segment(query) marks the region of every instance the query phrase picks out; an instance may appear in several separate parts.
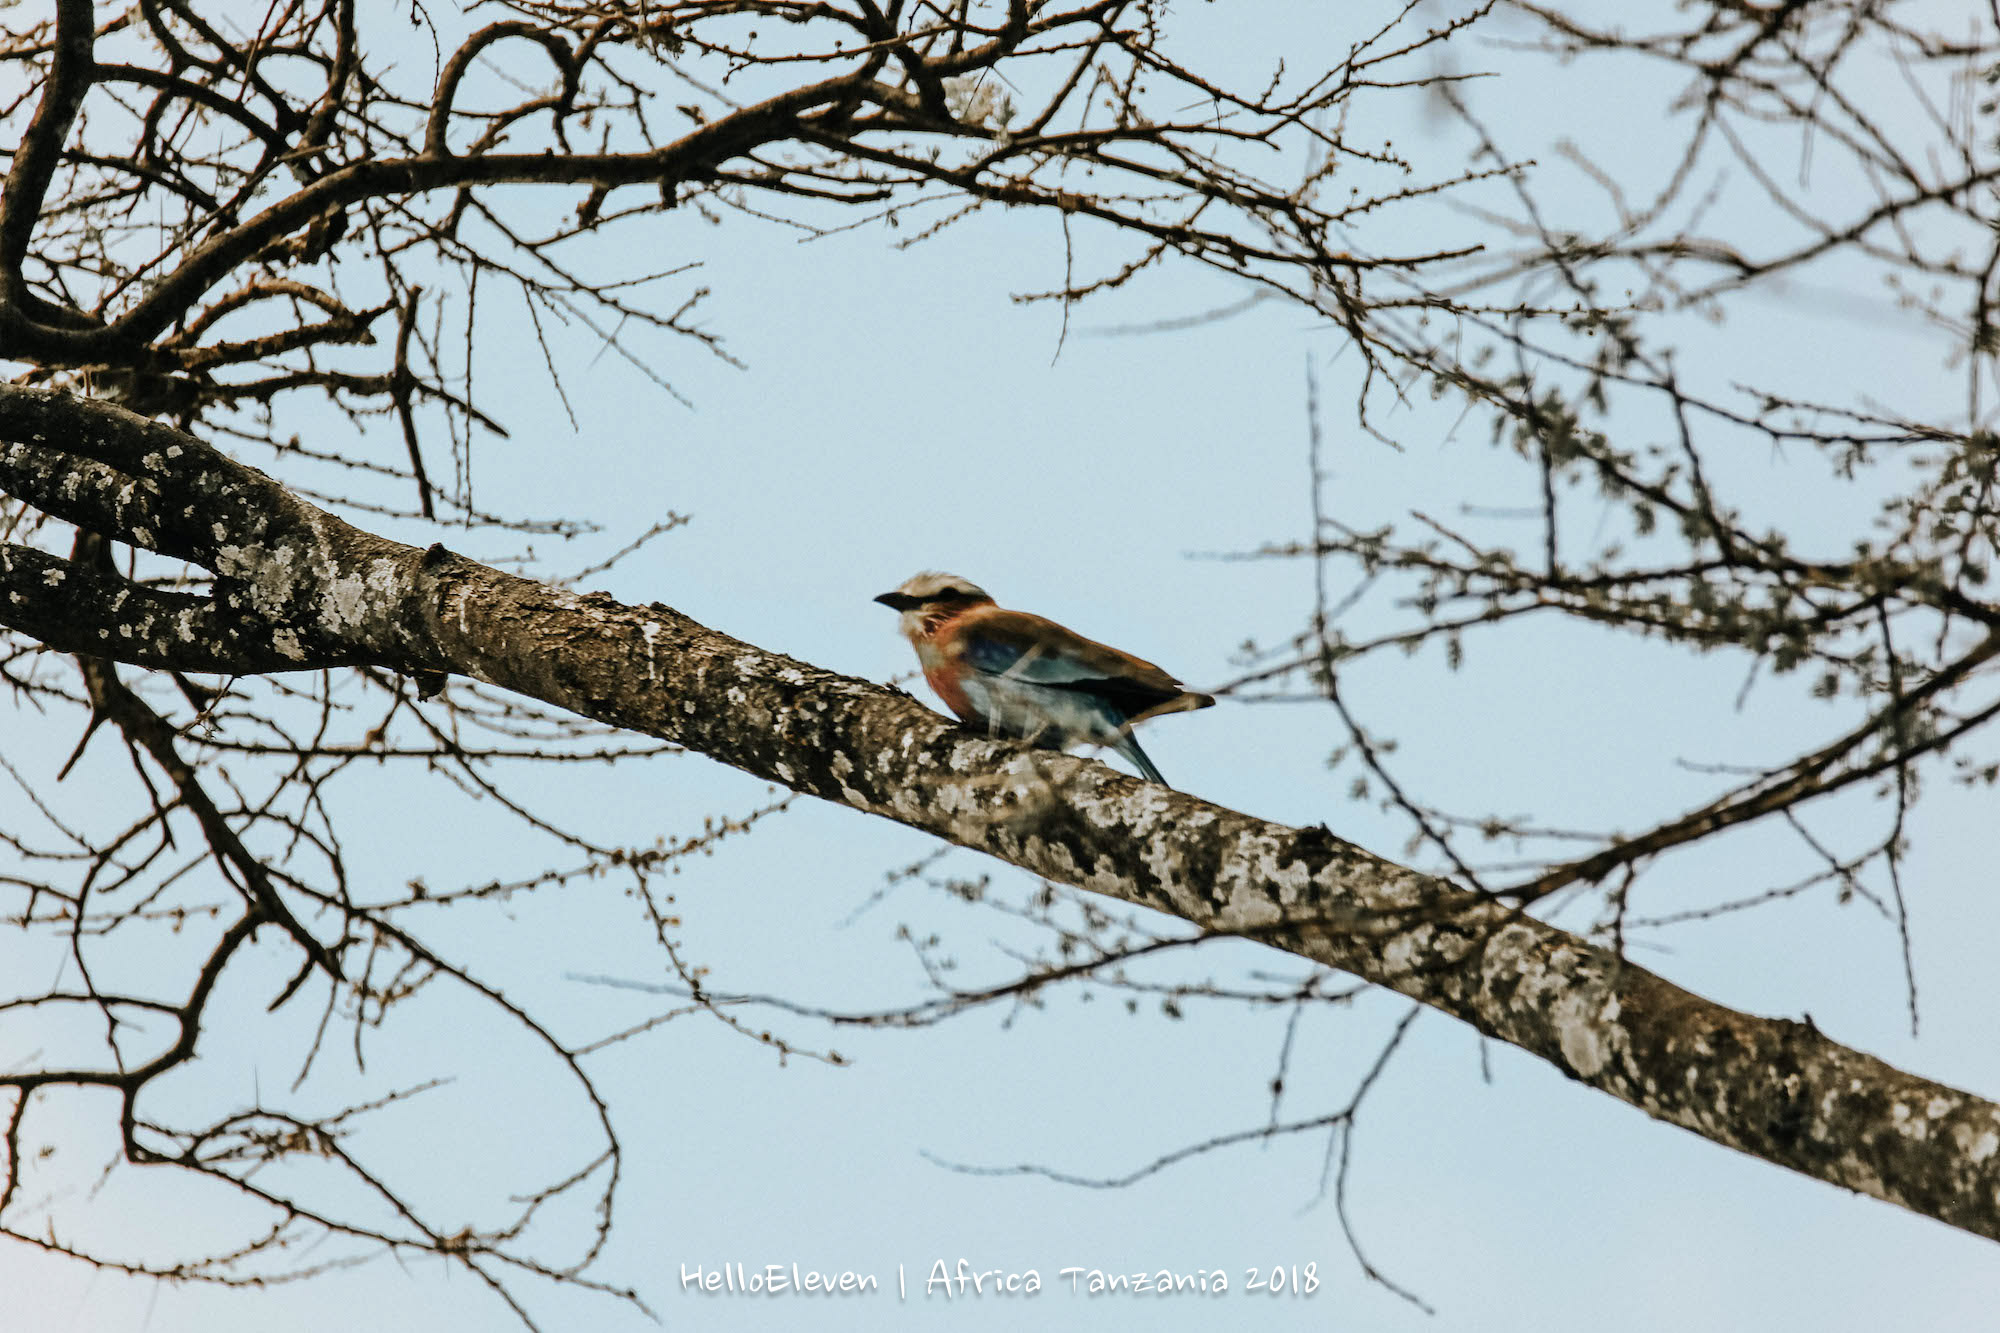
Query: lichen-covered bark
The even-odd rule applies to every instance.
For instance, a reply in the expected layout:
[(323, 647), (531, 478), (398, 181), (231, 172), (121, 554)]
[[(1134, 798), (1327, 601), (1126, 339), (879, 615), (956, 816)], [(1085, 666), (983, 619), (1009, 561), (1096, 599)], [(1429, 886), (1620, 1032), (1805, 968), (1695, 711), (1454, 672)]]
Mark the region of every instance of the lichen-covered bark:
[[(1708, 1139), (2000, 1240), (2000, 1108), (1836, 1044), (1810, 1025), (1756, 1017), (1721, 1007), (1534, 917), (1377, 858), (1325, 830), (1276, 825), (1079, 760), (983, 740), (895, 691), (820, 670), (707, 629), (664, 605), (634, 606), (548, 587), (432, 548), (423, 552), (350, 527), (186, 436), (114, 408), (42, 392), (0, 387), (0, 487), (27, 478), (41, 506), (117, 522), (120, 486), (146, 488), (145, 523), (107, 536), (191, 557), (216, 573), (231, 615), (259, 623), (229, 639), (221, 621), (166, 615), (147, 621), (145, 650), (125, 651), (116, 627), (129, 608), (101, 595), (68, 603), (77, 623), (55, 628), (28, 586), (61, 562), (11, 553), (0, 565), (0, 621), (59, 645), (123, 661), (207, 670), (250, 638), (290, 666), (366, 660), (403, 670), (462, 672), (605, 722), (664, 738), (788, 787), (888, 818), (1065, 883), (1171, 913), (1210, 930), (1238, 932), (1394, 989), (1545, 1059), (1572, 1077)], [(68, 500), (50, 479), (63, 459), (76, 483)]]

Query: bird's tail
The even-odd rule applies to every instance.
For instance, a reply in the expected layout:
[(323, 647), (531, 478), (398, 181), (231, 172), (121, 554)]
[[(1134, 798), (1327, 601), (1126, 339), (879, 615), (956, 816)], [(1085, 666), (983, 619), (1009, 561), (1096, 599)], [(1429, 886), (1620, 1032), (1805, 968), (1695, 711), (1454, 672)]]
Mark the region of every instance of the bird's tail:
[(1192, 711), (1212, 706), (1217, 702), (1214, 696), (1194, 691), (1184, 690), (1177, 695), (1160, 701), (1126, 718), (1126, 725), (1131, 726), (1158, 716), (1185, 711)]
[(1147, 780), (1165, 786), (1170, 785), (1142, 749), (1128, 728), (1113, 745), (1117, 752), (1133, 764)]

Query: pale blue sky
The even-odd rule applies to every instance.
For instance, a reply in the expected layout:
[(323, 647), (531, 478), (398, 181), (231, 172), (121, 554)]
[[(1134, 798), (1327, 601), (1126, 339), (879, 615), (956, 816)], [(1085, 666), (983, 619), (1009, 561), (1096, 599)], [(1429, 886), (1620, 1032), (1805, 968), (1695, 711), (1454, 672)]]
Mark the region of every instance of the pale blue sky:
[[(1196, 1003), (1178, 1023), (1064, 990), (1012, 1019), (997, 1009), (918, 1033), (856, 1033), (770, 1016), (799, 1045), (838, 1047), (854, 1064), (787, 1063), (702, 1017), (680, 1019), (595, 1064), (628, 1154), (616, 1239), (594, 1275), (638, 1288), (669, 1329), (1622, 1329), (1999, 1327), (2000, 1248), (1660, 1126), (1508, 1048), (1491, 1047), (1489, 1087), (1473, 1032), (1426, 1014), (1361, 1116), (1349, 1210), (1370, 1259), (1437, 1309), (1429, 1318), (1360, 1275), (1320, 1186), (1323, 1134), (1212, 1154), (1118, 1191), (952, 1173), (924, 1158), (1117, 1175), (1187, 1143), (1261, 1124), (1285, 1015)], [(1202, 685), (1228, 678), (1236, 644), (1296, 633), (1311, 606), (1308, 567), (1192, 559), (1307, 533), (1305, 367), (1319, 376), (1332, 507), (1359, 520), (1533, 500), (1450, 404), (1397, 415), (1401, 455), (1352, 430), (1357, 361), (1310, 313), (1269, 303), (1229, 322), (1134, 337), (1101, 331), (1223, 305), (1241, 290), (1182, 266), (1077, 311), (1058, 358), (1059, 311), (1008, 299), (1059, 282), (1064, 256), (1054, 218), (994, 213), (905, 252), (879, 227), (804, 246), (753, 222), (662, 227), (663, 263), (682, 245), (716, 293), (707, 317), (747, 372), (670, 348), (683, 410), (580, 340), (563, 345), (577, 430), (540, 384), (541, 355), (520, 326), (492, 325), (479, 355), (512, 440), (482, 442), (474, 465), (481, 507), (591, 516), (608, 527), (596, 544), (537, 543), (551, 575), (589, 564), (671, 509), (693, 522), (592, 584), (630, 601), (658, 600), (756, 644), (879, 681), (911, 670), (892, 615), (868, 599), (920, 568), (944, 568)], [(1366, 662), (1342, 681), (1350, 702), (1402, 743), (1398, 770), (1443, 805), (1630, 830), (1711, 790), (1676, 763), (1771, 760), (1826, 727), (1826, 709), (1772, 689), (1733, 709), (1743, 667), (1549, 623), (1481, 644), (1455, 675), (1434, 654)], [(1989, 797), (1938, 787), (1916, 817), (1907, 867), (1925, 1030), (1909, 1038), (1893, 931), (1825, 894), (1641, 940), (1636, 959), (1720, 1003), (1814, 1020), (1834, 1038), (1988, 1096), (2000, 1090)], [(910, 883), (848, 920), (928, 840), (881, 820), (803, 802), (679, 876), (680, 939), (716, 988), (855, 1007), (914, 999), (923, 980), (896, 928), (944, 932), (968, 979), (1005, 976), (1005, 924)], [(368, 1087), (452, 1071), (451, 1088), (389, 1115), (362, 1142), (438, 1200), (532, 1188), (578, 1152), (579, 1104), (520, 1043), (441, 990), (373, 1040)], [(0, 1328), (55, 1332), (509, 1328), (507, 1311), (459, 1272), (382, 1260), (304, 1285), (243, 1294), (128, 1280), (0, 1248)], [(592, 880), (485, 915), (441, 913), (430, 939), (479, 965), (570, 1039), (611, 1031), (661, 1007), (655, 998), (578, 984), (569, 973), (657, 977), (641, 921), (614, 883)], [(1324, 767), (1339, 728), (1320, 708), (1225, 704), (1149, 727), (1147, 750), (1185, 791), (1272, 819), (1316, 823), (1392, 857), (1408, 833)], [(1940, 351), (1911, 320), (1833, 314), (1852, 295), (1804, 288), (1711, 329), (1687, 322), (1690, 375), (1751, 358), (1794, 387), (1840, 395), (1859, 383), (1940, 415), (1959, 400)], [(444, 789), (389, 776), (346, 795), (363, 872), (442, 885), (525, 873), (568, 858)], [(596, 773), (566, 769), (513, 779), (599, 835), (642, 845), (763, 802), (764, 786), (691, 756)], [(1657, 88), (1583, 67), (1476, 89), (1527, 157), (1561, 134), (1639, 172), (1666, 159)], [(303, 1014), (261, 1012), (289, 962), (231, 977), (239, 1002), (212, 1034), (218, 1059), (179, 1078), (173, 1096), (289, 1083)], [(1290, 1074), (1288, 1112), (1331, 1110), (1370, 1061), (1403, 1002), (1372, 994), (1349, 1010), (1308, 1016)], [(137, 1247), (227, 1224), (215, 1202), (119, 1169), (87, 1210), (96, 1235)], [(1647, 911), (1726, 899), (1787, 877), (1797, 858), (1783, 838), (1753, 832), (1649, 881)], [(1760, 449), (1712, 460), (1718, 485), (1810, 534), (1846, 532), (1844, 502)], [(884, 1294), (812, 1301), (684, 1294), (679, 1269), (727, 1262), (873, 1272)], [(980, 1269), (1039, 1269), (1038, 1298), (895, 1299), (895, 1274), (963, 1257)], [(1068, 1267), (1228, 1272), (1227, 1297), (1085, 1298), (1055, 1276)], [(547, 1329), (653, 1327), (617, 1302), (522, 1285)], [(1479, 232), (1476, 221), (1442, 207), (1398, 212), (1395, 235), (1356, 235), (1376, 249), (1417, 249)], [(1231, 944), (1180, 965), (1196, 976), (1302, 970), (1285, 956)], [(1261, 10), (1235, 6), (1222, 54), (1259, 66), (1274, 44)], [(1404, 152), (1458, 162), (1463, 144), (1414, 110), (1394, 131)], [(1318, 1265), (1313, 1297), (1247, 1295), (1247, 1268)], [(75, 737), (24, 719), (25, 766), (52, 773)], [(0, 974), (54, 966), (7, 937), (0, 937)], [(1019, 884), (1011, 872), (956, 852), (940, 870)], [(102, 1159), (103, 1135), (82, 1128), (63, 1152)], [(450, 543), (481, 558), (513, 549), (478, 533)], [(1807, 817), (1834, 827), (1867, 811), (1860, 800)], [(104, 1104), (77, 1099), (77, 1124), (96, 1126)], [(334, 1064), (326, 1096), (361, 1087)], [(76, 780), (128, 781), (110, 762)], [(1468, 47), (1460, 66), (1510, 58)], [(0, 1062), (28, 1056), (10, 1029)]]

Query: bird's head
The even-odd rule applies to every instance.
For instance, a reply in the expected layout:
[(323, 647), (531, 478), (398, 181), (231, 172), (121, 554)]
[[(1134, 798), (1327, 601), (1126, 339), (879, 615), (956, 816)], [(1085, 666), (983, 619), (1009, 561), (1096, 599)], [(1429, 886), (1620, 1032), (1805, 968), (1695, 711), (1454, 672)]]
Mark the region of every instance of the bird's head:
[(930, 626), (977, 604), (991, 604), (993, 599), (982, 588), (959, 576), (934, 571), (917, 574), (892, 591), (877, 596), (873, 600), (900, 612), (902, 633), (913, 639), (927, 633)]

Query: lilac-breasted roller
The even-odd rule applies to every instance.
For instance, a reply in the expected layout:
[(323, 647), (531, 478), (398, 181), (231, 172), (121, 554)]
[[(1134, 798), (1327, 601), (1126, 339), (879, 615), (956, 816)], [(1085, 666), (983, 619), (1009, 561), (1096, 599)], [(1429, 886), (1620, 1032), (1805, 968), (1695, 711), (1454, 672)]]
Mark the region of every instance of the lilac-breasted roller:
[(1000, 608), (985, 591), (959, 576), (926, 571), (874, 600), (900, 612), (900, 630), (914, 647), (928, 684), (958, 718), (995, 736), (1022, 740), (1040, 747), (1062, 749), (1085, 743), (1108, 746), (1125, 757), (1151, 782), (1165, 781), (1131, 734), (1135, 724), (1161, 714), (1205, 708), (1216, 702), (1212, 696), (1191, 691), (1156, 665), (1080, 635), (1041, 616)]

